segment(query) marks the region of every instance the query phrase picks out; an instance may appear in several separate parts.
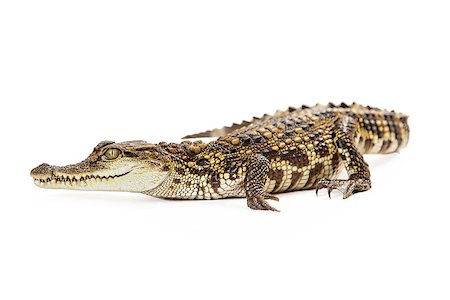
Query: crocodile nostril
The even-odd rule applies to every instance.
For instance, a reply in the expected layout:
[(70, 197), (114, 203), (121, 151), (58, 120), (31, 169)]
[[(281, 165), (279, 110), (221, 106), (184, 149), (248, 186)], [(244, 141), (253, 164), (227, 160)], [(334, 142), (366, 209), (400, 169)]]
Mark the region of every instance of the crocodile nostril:
[(52, 169), (50, 165), (45, 163), (44, 163), (40, 165), (31, 170), (31, 175), (42, 175), (46, 174), (51, 173)]

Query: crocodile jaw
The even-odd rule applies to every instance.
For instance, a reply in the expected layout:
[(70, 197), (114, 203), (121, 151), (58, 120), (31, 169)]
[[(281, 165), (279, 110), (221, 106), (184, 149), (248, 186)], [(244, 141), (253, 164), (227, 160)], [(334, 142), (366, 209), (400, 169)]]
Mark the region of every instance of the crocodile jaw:
[(104, 191), (117, 190), (119, 186), (125, 189), (129, 189), (128, 187), (123, 185), (121, 181), (121, 176), (126, 176), (128, 172), (123, 174), (103, 176), (98, 175), (82, 174), (75, 175), (63, 174), (55, 175), (57, 174), (52, 174), (48, 176), (33, 177), (35, 185), (42, 188), (53, 189), (61, 189), (84, 190), (102, 190)]
[[(156, 187), (166, 178), (167, 174), (153, 170), (148, 170), (141, 167), (135, 167), (126, 166), (113, 170), (102, 170), (90, 173), (75, 173), (67, 172), (65, 167), (60, 167), (45, 165), (43, 164), (32, 170), (31, 175), (33, 177), (35, 185), (41, 188), (52, 189), (66, 189), (75, 190), (98, 191), (114, 191), (141, 192), (150, 190)], [(42, 172), (42, 168), (47, 170)], [(66, 172), (61, 172), (63, 170)]]

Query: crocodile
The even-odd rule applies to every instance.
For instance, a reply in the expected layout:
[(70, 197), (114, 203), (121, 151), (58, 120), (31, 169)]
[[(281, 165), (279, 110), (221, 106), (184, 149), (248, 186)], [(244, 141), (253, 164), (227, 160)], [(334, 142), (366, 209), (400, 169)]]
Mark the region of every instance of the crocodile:
[[(294, 107), (237, 124), (185, 136), (180, 143), (150, 143), (140, 140), (121, 142), (101, 141), (87, 158), (79, 163), (63, 166), (39, 165), (30, 172), (35, 184), (42, 188), (84, 190), (137, 192), (156, 197), (172, 199), (215, 199), (233, 197), (246, 197), (248, 206), (253, 209), (278, 211), (267, 200), (279, 200), (274, 194), (299, 190), (316, 189), (316, 194), (321, 189), (327, 189), (329, 197), (332, 190), (339, 190), (344, 198), (371, 189), (370, 170), (362, 154), (384, 154), (398, 152), (407, 145), (409, 138), (408, 115), (354, 103), (350, 105), (329, 103), (325, 105)], [(344, 168), (348, 179), (336, 179)], [(208, 137), (217, 138), (207, 143), (197, 139)]]

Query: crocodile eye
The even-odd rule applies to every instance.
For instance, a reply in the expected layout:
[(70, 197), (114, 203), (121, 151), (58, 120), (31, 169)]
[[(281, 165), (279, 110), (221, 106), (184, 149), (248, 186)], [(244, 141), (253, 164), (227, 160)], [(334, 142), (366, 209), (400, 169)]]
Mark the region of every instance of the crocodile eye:
[(108, 160), (113, 160), (117, 158), (118, 158), (121, 152), (119, 149), (115, 148), (110, 148), (105, 152), (104, 157)]

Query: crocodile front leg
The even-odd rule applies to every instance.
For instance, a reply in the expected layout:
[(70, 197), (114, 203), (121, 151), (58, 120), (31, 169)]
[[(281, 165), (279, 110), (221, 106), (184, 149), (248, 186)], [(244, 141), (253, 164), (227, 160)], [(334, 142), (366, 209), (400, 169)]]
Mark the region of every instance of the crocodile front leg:
[(316, 188), (316, 194), (320, 188), (327, 188), (329, 197), (332, 190), (336, 189), (342, 192), (344, 200), (345, 199), (358, 192), (362, 192), (371, 189), (370, 173), (368, 164), (364, 160), (362, 154), (358, 151), (354, 141), (354, 136), (356, 133), (356, 124), (353, 118), (345, 117), (336, 122), (334, 143), (339, 153), (340, 158), (343, 162), (349, 178), (348, 180), (331, 180), (324, 178), (318, 181)]
[(276, 197), (267, 193), (263, 190), (266, 179), (267, 181), (269, 170), (269, 160), (262, 155), (259, 154), (249, 159), (248, 170), (244, 181), (246, 193), (248, 207), (257, 210), (265, 210), (280, 211), (270, 205), (266, 200), (270, 199), (271, 200), (279, 201), (280, 200)]

